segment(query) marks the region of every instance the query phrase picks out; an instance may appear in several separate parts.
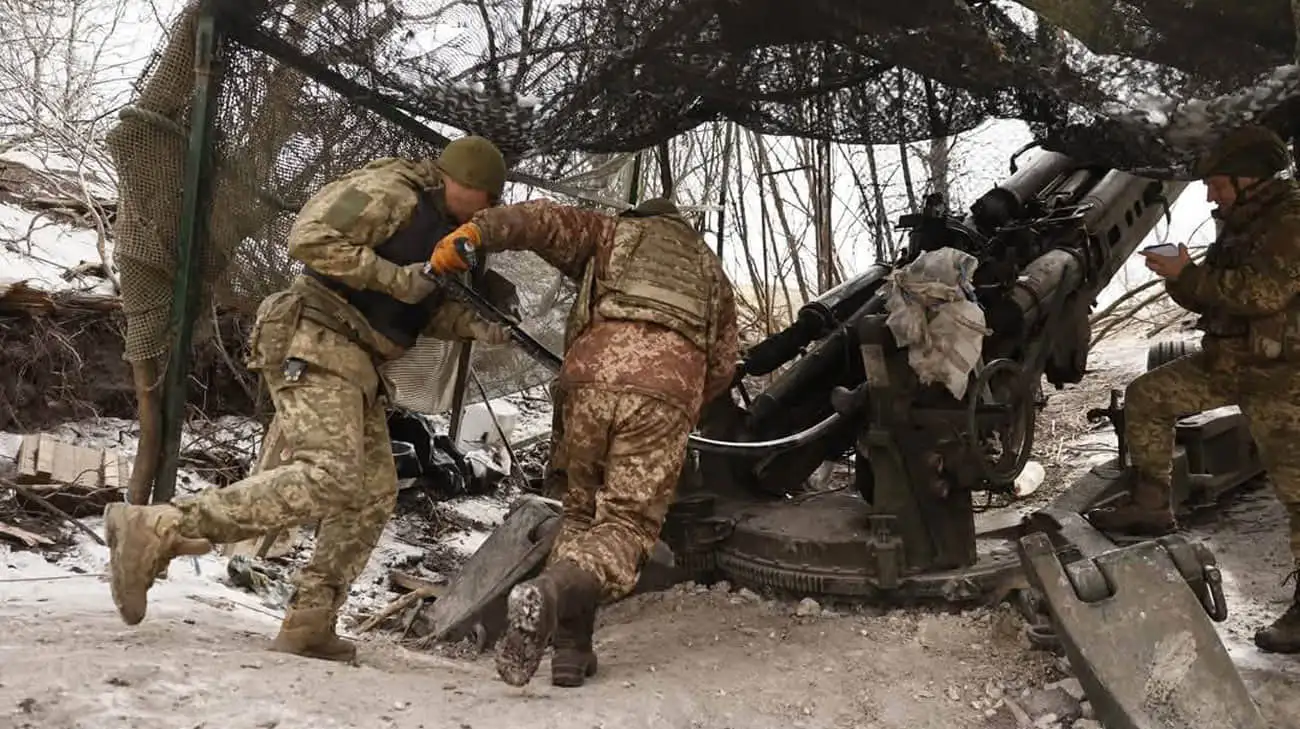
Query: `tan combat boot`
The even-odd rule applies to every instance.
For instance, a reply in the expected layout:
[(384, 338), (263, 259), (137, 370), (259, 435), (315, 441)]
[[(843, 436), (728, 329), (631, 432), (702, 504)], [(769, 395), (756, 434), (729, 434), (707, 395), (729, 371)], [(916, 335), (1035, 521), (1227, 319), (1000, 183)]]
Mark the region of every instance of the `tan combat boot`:
[(271, 651), (293, 654), (311, 658), (349, 663), (355, 661), (357, 650), (355, 643), (336, 636), (335, 628), (338, 611), (329, 607), (296, 608), (291, 606), (287, 612), (279, 632), (270, 647)]
[(1133, 474), (1135, 480), (1130, 501), (1122, 506), (1094, 509), (1087, 514), (1087, 518), (1095, 528), (1104, 531), (1147, 536), (1163, 536), (1178, 529), (1171, 502), (1169, 488)]
[(1287, 579), (1297, 581), (1295, 596), (1292, 603), (1284, 614), (1270, 626), (1257, 632), (1254, 638), (1255, 643), (1259, 649), (1267, 652), (1289, 654), (1300, 653), (1300, 575), (1293, 571)]
[(580, 687), (597, 672), (598, 662), (593, 646), (594, 627), (599, 597), (599, 584), (593, 580), (574, 588), (572, 592), (573, 599), (572, 612), (560, 618), (553, 642), (554, 652), (551, 662), (551, 685), (562, 687)]
[(529, 682), (539, 666), (543, 655), (556, 632), (561, 618), (570, 619), (580, 610), (585, 596), (599, 593), (600, 586), (597, 578), (568, 560), (561, 560), (547, 568), (537, 577), (515, 586), (509, 594), (507, 608), (508, 628), (499, 645), (496, 660), (497, 672), (505, 682), (514, 686), (523, 686)]
[(204, 554), (212, 549), (208, 540), (184, 538), (178, 531), (183, 512), (169, 504), (143, 506), (115, 503), (105, 508), (105, 533), (110, 552), (111, 594), (120, 615), (127, 625), (136, 625), (145, 617), (147, 606), (147, 593), (162, 569), (176, 556)]

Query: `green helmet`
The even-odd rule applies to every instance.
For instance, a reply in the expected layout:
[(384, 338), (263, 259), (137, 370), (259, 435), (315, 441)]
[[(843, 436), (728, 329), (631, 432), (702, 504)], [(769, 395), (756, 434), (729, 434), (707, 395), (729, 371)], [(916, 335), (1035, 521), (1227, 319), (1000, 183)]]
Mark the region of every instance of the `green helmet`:
[(1291, 157), (1285, 143), (1273, 130), (1257, 125), (1249, 125), (1232, 131), (1215, 144), (1197, 166), (1196, 174), (1199, 179), (1218, 176), (1264, 179), (1274, 177), (1278, 172), (1288, 169)]
[(626, 217), (649, 217), (663, 215), (680, 215), (679, 210), (672, 201), (662, 197), (648, 199), (643, 201), (633, 209), (622, 213)]
[(479, 136), (467, 136), (452, 141), (445, 147), (436, 161), (436, 165), (443, 174), (462, 185), (489, 193), (495, 199), (500, 198), (503, 192), (507, 169), (502, 153), (491, 141)]

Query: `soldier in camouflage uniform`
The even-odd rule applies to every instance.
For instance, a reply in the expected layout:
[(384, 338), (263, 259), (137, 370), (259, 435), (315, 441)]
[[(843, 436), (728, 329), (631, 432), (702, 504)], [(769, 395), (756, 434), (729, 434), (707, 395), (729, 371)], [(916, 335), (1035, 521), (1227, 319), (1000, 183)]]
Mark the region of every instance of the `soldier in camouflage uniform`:
[(272, 650), (333, 660), (352, 661), (357, 647), (335, 635), (336, 616), (396, 505), (397, 479), (385, 416), (386, 386), (377, 366), (401, 356), (421, 334), (447, 339), (468, 338), (499, 344), (509, 340), (505, 330), (483, 321), (464, 305), (444, 299), (435, 282), (420, 273), (439, 240), (478, 211), (498, 203), (507, 173), (501, 153), (485, 138), (467, 137), (451, 142), (436, 160), (379, 159), (325, 186), (305, 204), (289, 234), (289, 253), (305, 264), (305, 273), (261, 304), (249, 344), (248, 368), (261, 373), (271, 393), (284, 449), (277, 464), (230, 486), (158, 506), (111, 505), (106, 512), (113, 598), (125, 623), (134, 625), (145, 617), (148, 591), (160, 569), (174, 556), (205, 552), (211, 543), (236, 542), (283, 528), (319, 521), (315, 553), (296, 577), (296, 589)]
[[(1159, 535), (1177, 528), (1171, 501), (1171, 473), (1175, 423), (1180, 416), (1236, 403), (1250, 419), (1251, 430), (1277, 496), (1289, 513), (1291, 551), (1300, 566), (1300, 391), (1300, 186), (1284, 174), (1291, 166), (1284, 141), (1266, 127), (1248, 126), (1229, 134), (1198, 166), (1222, 228), (1201, 264), (1193, 263), (1184, 245), (1177, 257), (1148, 255), (1148, 267), (1165, 279), (1168, 293), (1180, 306), (1200, 315), (1199, 326), (1204, 331), (1203, 351), (1177, 359), (1138, 377), (1127, 387), (1125, 436), (1132, 464), (1132, 499), (1127, 505), (1091, 512), (1088, 517), (1098, 529)], [(1294, 603), (1281, 619), (1255, 636), (1262, 650), (1300, 653), (1300, 585)]]
[(464, 269), (453, 242), (463, 238), (485, 250), (530, 249), (579, 284), (579, 293), (567, 321), (564, 364), (559, 377), (562, 435), (552, 456), (552, 475), (565, 481), (563, 525), (543, 574), (512, 589), (508, 604), (509, 629), (499, 645), (497, 672), (512, 686), (529, 682), (553, 636), (552, 684), (577, 687), (597, 670), (592, 638), (597, 605), (629, 595), (659, 534), (684, 461), (688, 437), (704, 403), (728, 391), (735, 372), (738, 348), (734, 293), (720, 262), (669, 201), (658, 197), (619, 217), (538, 200), (481, 212), (438, 245), (433, 262), (439, 272)]

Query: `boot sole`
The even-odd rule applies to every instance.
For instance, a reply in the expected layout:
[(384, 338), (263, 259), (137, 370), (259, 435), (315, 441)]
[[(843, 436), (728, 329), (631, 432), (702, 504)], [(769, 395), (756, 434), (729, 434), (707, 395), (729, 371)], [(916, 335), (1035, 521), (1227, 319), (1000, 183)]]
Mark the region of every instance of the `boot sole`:
[(545, 598), (540, 589), (527, 582), (514, 587), (509, 594), (507, 609), (508, 630), (502, 639), (496, 658), (497, 671), (503, 681), (512, 686), (524, 686), (529, 682), (538, 669), (550, 638), (547, 628)]
[(327, 652), (311, 649), (300, 649), (296, 647), (281, 645), (274, 642), (266, 648), (270, 651), (283, 654), (294, 655), (307, 658), (349, 664), (355, 664), (358, 651), (355, 646), (349, 649), (336, 652)]
[(136, 625), (142, 621), (147, 611), (147, 596), (142, 597), (139, 609), (128, 605), (128, 598), (134, 596), (127, 583), (132, 571), (131, 560), (123, 555), (120, 547), (127, 528), (128, 504), (114, 503), (107, 506), (104, 513), (105, 525), (105, 536), (110, 554), (110, 590), (116, 609), (126, 625)]

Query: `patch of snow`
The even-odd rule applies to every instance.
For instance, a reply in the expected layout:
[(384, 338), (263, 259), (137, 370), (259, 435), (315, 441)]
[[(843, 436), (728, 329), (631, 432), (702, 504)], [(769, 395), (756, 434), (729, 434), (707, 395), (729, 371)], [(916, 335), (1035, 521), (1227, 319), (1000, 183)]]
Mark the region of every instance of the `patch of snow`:
[[(58, 558), (31, 551), (19, 551), (0, 544), (0, 580), (18, 580), (5, 585), (6, 600), (35, 602), (53, 599), (66, 604), (77, 604), (96, 611), (112, 612), (114, 608), (107, 580), (108, 550), (78, 531), (74, 548)], [(176, 614), (192, 600), (231, 603), (259, 616), (258, 620), (269, 625), (277, 625), (282, 615), (262, 604), (258, 597), (225, 584), (226, 559), (214, 551), (202, 556), (177, 559), (170, 564), (166, 579), (157, 581), (150, 591), (150, 616), (160, 611), (154, 606), (165, 605), (160, 612)], [(81, 522), (101, 536), (104, 531), (102, 518), (85, 518)]]
[[(79, 532), (73, 548), (58, 556), (17, 549), (0, 542), (0, 580), (18, 578), (25, 581), (7, 584), (6, 598), (63, 599), (70, 593), (93, 609), (113, 610), (107, 585), (93, 576), (107, 572), (108, 551)], [(172, 599), (179, 597), (246, 608), (274, 626), (283, 612), (252, 593), (227, 584), (227, 556), (215, 551), (201, 557), (177, 559), (171, 565), (167, 579), (156, 584), (150, 594), (152, 604), (155, 600), (183, 606), (189, 602)], [(373, 613), (394, 598), (388, 587), (388, 572), (395, 567), (419, 573), (413, 565), (425, 557), (425, 548), (402, 541), (389, 523), (365, 568), (353, 585), (344, 611), (351, 614)], [(138, 450), (139, 426), (135, 420), (100, 418), (67, 423), (48, 432), (60, 440), (87, 447), (115, 449), (130, 460)], [(456, 532), (442, 543), (466, 557), (473, 554), (502, 520), (510, 505), (496, 496), (474, 496), (443, 502), (448, 509), (489, 528)], [(184, 449), (209, 444), (255, 453), (261, 438), (260, 424), (247, 418), (228, 416), (209, 423), (193, 424), (181, 435)], [(184, 467), (178, 472), (177, 493), (192, 494), (216, 486)], [(19, 434), (0, 432), (0, 458), (14, 460), (22, 439)], [(314, 546), (310, 534), (299, 536), (306, 550), (297, 552), (294, 562), (301, 564)], [(80, 520), (102, 537), (103, 520), (97, 517)], [(293, 574), (295, 567), (283, 570), (287, 578)]]
[(98, 264), (103, 262), (97, 247), (99, 237), (97, 231), (77, 228), (49, 220), (44, 216), (11, 204), (0, 204), (0, 283), (26, 282), (34, 288), (50, 292), (74, 290), (113, 295), (112, 282), (99, 276), (77, 275), (65, 278), (73, 268), (85, 263)]
[(420, 560), (425, 556), (425, 550), (421, 547), (398, 540), (390, 522), (374, 549), (366, 566), (351, 587), (348, 600), (344, 608), (346, 612), (372, 612), (386, 605), (391, 598), (388, 576), (390, 570), (399, 565), (407, 565)]
[(445, 502), (447, 506), (465, 518), (495, 527), (503, 521), (506, 511), (510, 508), (508, 504), (497, 498), (489, 496), (475, 496), (448, 502)]
[(70, 197), (81, 197), (81, 190), (99, 200), (115, 200), (117, 196), (115, 171), (112, 167), (97, 163), (91, 159), (81, 162), (59, 153), (38, 150), (29, 146), (20, 146), (0, 152), (0, 162), (8, 162), (23, 166), (37, 173), (43, 173), (46, 181), (56, 184), (62, 193)]

